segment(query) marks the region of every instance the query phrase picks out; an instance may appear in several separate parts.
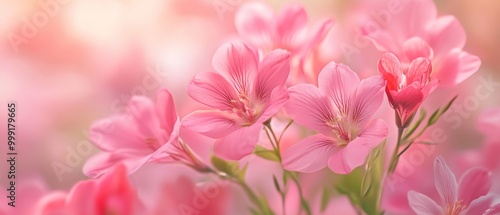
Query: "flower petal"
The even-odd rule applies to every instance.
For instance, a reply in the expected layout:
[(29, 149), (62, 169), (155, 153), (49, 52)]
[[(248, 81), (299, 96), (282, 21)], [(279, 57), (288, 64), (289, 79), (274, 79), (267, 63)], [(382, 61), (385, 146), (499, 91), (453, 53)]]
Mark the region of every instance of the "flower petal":
[(410, 206), (416, 214), (421, 215), (441, 215), (443, 214), (443, 210), (435, 201), (424, 195), (420, 193), (413, 191), (409, 191), (408, 194), (408, 199)]
[(273, 51), (266, 56), (259, 65), (259, 69), (257, 77), (255, 83), (254, 92), (257, 98), (261, 101), (266, 101), (270, 98), (271, 93), (275, 88), (280, 86), (284, 86), (290, 72), (290, 59), (291, 55), (290, 52), (283, 50), (279, 49)]
[(274, 21), (274, 12), (272, 8), (265, 4), (258, 2), (250, 2), (242, 5), (237, 12), (235, 16), (235, 22), (236, 28), (239, 34), (253, 45), (257, 47), (264, 48), (270, 47), (273, 41), (275, 30), (273, 25)]
[(240, 42), (236, 42), (232, 43), (228, 43), (223, 45), (218, 48), (213, 57), (212, 63), (215, 70), (225, 77), (234, 88), (241, 95), (245, 95), (249, 96), (252, 89), (251, 90), (257, 71), (257, 64), (258, 62), (256, 53), (246, 45)]
[(460, 83), (472, 75), (477, 72), (481, 64), (480, 58), (458, 49), (454, 49), (448, 53), (448, 55), (444, 56), (436, 71), (435, 77), (440, 80), (440, 86), (453, 86)]
[(258, 140), (260, 136), (260, 132), (262, 129), (262, 124), (255, 124), (248, 127), (242, 127), (230, 134), (223, 138), (216, 141), (214, 147), (214, 153), (218, 156), (224, 159), (231, 160), (238, 160), (252, 153)]
[(285, 109), (289, 116), (297, 123), (306, 127), (320, 132), (328, 136), (332, 135), (332, 128), (326, 124), (336, 118), (328, 98), (321, 93), (318, 88), (311, 84), (299, 84), (289, 88), (290, 94), (290, 98), (285, 105)]
[(277, 33), (278, 33), (277, 37), (280, 41), (280, 45), (291, 45), (295, 43), (295, 42), (304, 38), (306, 32), (308, 20), (307, 14), (302, 5), (296, 4), (290, 4), (292, 5), (285, 6), (282, 10), (277, 17)]
[(321, 92), (330, 97), (333, 101), (337, 108), (339, 112), (347, 114), (349, 109), (350, 102), (350, 98), (354, 93), (360, 82), (358, 75), (352, 71), (349, 67), (343, 64), (336, 64), (335, 62), (331, 62), (325, 66), (320, 73), (318, 79), (318, 86)]
[(419, 37), (412, 37), (404, 42), (403, 47), (405, 54), (409, 61), (411, 61), (420, 57), (432, 59), (433, 55), (433, 50), (424, 40)]
[(262, 115), (261, 115), (256, 123), (262, 123), (269, 119), (270, 118), (282, 108), (288, 100), (289, 99), (289, 95), (288, 90), (286, 87), (278, 87), (273, 90), (270, 97), (269, 102), (266, 104), (267, 106), (264, 111)]
[(481, 215), (490, 214), (491, 211), (495, 209), (492, 207), (493, 197), (491, 196), (482, 196), (472, 201), (465, 211), (461, 214), (468, 215)]
[(455, 176), (446, 163), (442, 156), (438, 156), (434, 162), (435, 184), (436, 188), (441, 197), (445, 205), (451, 205), (457, 202), (457, 195), (458, 187), (457, 182)]
[(474, 200), (482, 196), (487, 195), (491, 187), (492, 182), (490, 176), (490, 172), (484, 169), (480, 168), (472, 168), (465, 173), (460, 180), (459, 185), (458, 198), (464, 205), (468, 205)]
[(407, 83), (409, 83), (418, 82), (421, 86), (428, 82), (430, 74), (432, 70), (432, 65), (430, 60), (426, 58), (419, 57), (415, 59), (414, 59), (411, 63), (407, 73), (406, 72), (406, 77)]
[(379, 59), (378, 64), (378, 70), (379, 72), (386, 81), (387, 79), (387, 88), (390, 90), (394, 90), (398, 91), (399, 89), (399, 83), (403, 82), (402, 77), (403, 73), (403, 69), (401, 64), (399, 60), (394, 54), (390, 53), (386, 53)]
[(212, 72), (206, 72), (204, 73), (200, 73), (196, 75), (187, 86), (187, 92), (190, 97), (197, 101), (210, 107), (215, 108), (222, 110), (233, 110), (233, 105), (232, 101), (237, 101), (238, 97), (234, 89), (224, 77), (219, 74)]
[(350, 173), (353, 169), (348, 165), (345, 154), (345, 148), (338, 147), (340, 148), (336, 148), (336, 149), (332, 155), (328, 160), (328, 167), (334, 172), (338, 174), (346, 174)]
[(349, 108), (349, 115), (359, 129), (364, 129), (366, 125), (370, 120), (375, 113), (379, 108), (383, 101), (384, 97), (384, 87), (385, 83), (383, 79), (379, 76), (376, 76), (365, 79), (363, 79), (356, 90), (355, 96), (351, 97), (351, 104)]
[(464, 47), (466, 40), (466, 35), (465, 31), (458, 20), (452, 16), (443, 16), (434, 21), (427, 27), (428, 35), (426, 39), (436, 54), (437, 55), (444, 55), (448, 52), (453, 49), (461, 49)]
[(348, 143), (345, 149), (344, 153), (347, 166), (351, 169), (361, 166), (365, 161), (367, 157), (371, 150), (381, 143), (388, 133), (388, 129), (384, 120), (377, 119), (370, 122), (359, 136), (352, 141)]
[(284, 168), (291, 171), (305, 172), (306, 173), (315, 172), (324, 168), (327, 164), (328, 160), (334, 152), (336, 146), (332, 139), (320, 134), (310, 136), (289, 147), (282, 155), (283, 159), (282, 163)]
[(161, 127), (169, 136), (173, 129), (178, 117), (177, 116), (174, 102), (173, 98), (170, 92), (166, 89), (160, 89), (157, 94), (156, 107), (160, 122)]
[(187, 128), (212, 138), (221, 138), (235, 131), (241, 127), (237, 123), (237, 119), (232, 115), (226, 112), (218, 111), (196, 111), (184, 117), (182, 121), (182, 125)]

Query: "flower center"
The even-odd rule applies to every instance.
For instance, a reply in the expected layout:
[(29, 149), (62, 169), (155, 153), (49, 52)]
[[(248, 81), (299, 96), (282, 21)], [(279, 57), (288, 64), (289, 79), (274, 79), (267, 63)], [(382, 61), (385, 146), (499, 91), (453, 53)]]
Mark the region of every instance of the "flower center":
[(231, 100), (233, 107), (232, 111), (239, 117), (243, 119), (242, 126), (249, 126), (253, 124), (258, 117), (258, 115), (260, 111), (258, 107), (256, 108), (255, 106), (246, 95), (245, 95), (240, 94), (238, 100)]
[(344, 115), (345, 116), (339, 116), (334, 119), (330, 120), (332, 121), (327, 122), (327, 125), (331, 127), (333, 131), (333, 133), (337, 135), (341, 140), (346, 141), (339, 144), (342, 146), (346, 145), (351, 141), (355, 139), (359, 134), (358, 130), (355, 124)]
[(461, 204), (461, 201), (457, 202), (454, 202), (456, 203), (447, 206), (445, 212), (446, 215), (459, 215), (466, 207), (466, 206)]

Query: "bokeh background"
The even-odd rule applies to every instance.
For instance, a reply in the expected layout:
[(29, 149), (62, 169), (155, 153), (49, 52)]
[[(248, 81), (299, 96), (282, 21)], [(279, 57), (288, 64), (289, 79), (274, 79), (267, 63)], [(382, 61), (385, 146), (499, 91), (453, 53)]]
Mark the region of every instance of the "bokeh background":
[[(198, 106), (186, 95), (185, 86), (196, 72), (211, 70), (212, 55), (217, 47), (223, 43), (238, 38), (233, 21), (236, 10), (246, 0), (11, 0), (0, 0), (0, 109), (0, 130), (6, 130), (7, 101), (17, 103), (18, 123), (17, 146), (18, 154), (18, 179), (40, 178), (48, 188), (67, 190), (79, 180), (86, 179), (81, 170), (84, 161), (97, 151), (88, 140), (88, 130), (93, 121), (121, 111), (130, 97), (137, 94), (152, 96), (159, 87), (166, 87), (173, 93), (181, 118)], [(483, 62), (479, 72), (458, 86), (448, 89), (440, 89), (426, 101), (426, 107), (432, 108), (441, 105), (455, 94), (459, 94), (457, 104), (465, 104), (467, 96), (474, 96), (476, 88), (481, 85), (481, 78), (500, 80), (500, 1), (486, 0), (435, 0), (439, 15), (452, 14), (460, 20), (467, 34), (467, 42), (464, 50), (479, 56)], [(361, 0), (328, 0), (300, 1), (266, 0), (276, 9), (291, 2), (298, 2), (304, 5), (311, 19), (333, 18), (336, 24), (320, 48), (332, 60), (349, 65), (362, 76), (376, 75), (376, 61), (379, 55), (371, 45), (362, 49), (360, 54), (349, 60), (340, 52), (338, 44), (351, 41), (357, 27), (351, 15), (358, 12), (368, 2)], [(447, 131), (453, 150), (467, 150), (481, 145), (484, 138), (475, 128), (477, 117), (483, 110), (500, 105), (499, 85), (493, 95), (482, 101), (464, 116), (460, 125)], [(7, 146), (4, 142), (6, 134), (1, 132), (0, 154), (3, 159)], [(0, 164), (2, 170), (8, 167), (3, 160)], [(6, 177), (0, 177), (0, 184), (6, 183)], [(208, 144), (200, 147), (210, 148)], [(448, 128), (450, 124), (441, 124)]]

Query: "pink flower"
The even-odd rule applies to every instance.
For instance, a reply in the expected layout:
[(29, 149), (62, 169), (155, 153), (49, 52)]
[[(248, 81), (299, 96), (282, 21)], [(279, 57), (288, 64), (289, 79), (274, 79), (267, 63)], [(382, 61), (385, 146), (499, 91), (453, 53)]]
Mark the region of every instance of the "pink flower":
[[(464, 29), (456, 18), (452, 16), (444, 16), (438, 17), (436, 8), (432, 0), (412, 0), (410, 1), (401, 1), (399, 6), (396, 12), (388, 14), (388, 18), (382, 18), (387, 20), (374, 28), (368, 27), (373, 25), (366, 24), (362, 31), (373, 43), (378, 50), (385, 52), (392, 52), (403, 62), (403, 66), (407, 65), (419, 57), (429, 58), (432, 62), (434, 70), (431, 76), (440, 81), (440, 85), (445, 86), (451, 86), (460, 83), (472, 75), (479, 69), (481, 62), (479, 58), (462, 50), (466, 41), (466, 35)], [(369, 20), (376, 22), (381, 20)]]
[(272, 8), (265, 4), (258, 2), (251, 2), (242, 5), (238, 11), (235, 18), (236, 27), (241, 37), (252, 45), (267, 52), (274, 49), (279, 48), (288, 50), (294, 54), (303, 54), (309, 51), (320, 43), (323, 39), (328, 31), (332, 26), (332, 20), (326, 20), (321, 22), (311, 29), (308, 26), (308, 15), (302, 6), (297, 4), (292, 4), (285, 7), (281, 10), (279, 14), (275, 14)]
[(259, 63), (256, 53), (242, 42), (222, 45), (213, 56), (213, 66), (217, 72), (209, 72), (197, 74), (192, 81), (188, 84), (187, 91), (190, 97), (199, 102), (217, 110), (195, 111), (183, 119), (183, 126), (212, 138), (218, 139), (215, 144), (214, 149), (215, 154), (226, 159), (237, 160), (252, 152), (257, 141), (264, 122), (272, 117), (284, 104), (288, 98), (288, 93), (284, 85), (288, 77), (290, 53), (283, 50), (275, 50), (270, 53)]
[(85, 174), (92, 177), (96, 177), (109, 171), (117, 163), (121, 162), (126, 166), (129, 173), (134, 172), (147, 162), (180, 162), (203, 169), (204, 165), (200, 163), (196, 157), (183, 142), (179, 141), (179, 129), (180, 123), (176, 114), (173, 100), (171, 95), (165, 88), (158, 92), (156, 104), (146, 97), (138, 96), (132, 98), (129, 102), (125, 113), (118, 115), (99, 121), (93, 125), (89, 137), (92, 142), (102, 151), (87, 161), (83, 169)]
[(442, 157), (437, 157), (434, 163), (435, 185), (438, 192), (441, 198), (441, 204), (422, 194), (414, 191), (408, 192), (408, 200), (410, 205), (414, 212), (420, 215), (480, 215), (487, 214), (493, 209), (492, 204), (493, 198), (487, 195), (490, 189), (492, 183), (489, 172), (480, 168), (473, 168), (469, 170), (463, 175), (458, 184), (454, 175)]
[(378, 69), (382, 76), (387, 81), (386, 88), (386, 92), (391, 106), (395, 109), (397, 118), (397, 125), (401, 128), (408, 126), (415, 113), (426, 98), (438, 85), (438, 80), (430, 80), (430, 74), (432, 70), (431, 62), (428, 59), (419, 57), (411, 61), (411, 63), (407, 69), (403, 67), (397, 57), (390, 53), (385, 53), (378, 63)]
[(92, 214), (101, 215), (112, 214), (121, 215), (144, 214), (145, 209), (138, 198), (137, 193), (128, 180), (125, 166), (118, 164), (114, 170), (100, 179), (84, 181), (77, 183), (68, 194), (60, 192), (55, 192), (45, 197), (40, 202), (38, 206), (37, 214), (44, 215), (62, 214), (77, 215), (87, 215)]
[(369, 152), (385, 138), (388, 131), (384, 121), (379, 119), (370, 120), (383, 101), (383, 91), (384, 83), (381, 77), (371, 77), (360, 81), (358, 76), (345, 65), (331, 62), (319, 74), (318, 87), (311, 84), (300, 84), (290, 88), (290, 99), (285, 106), (285, 110), (295, 122), (320, 133), (306, 138), (289, 148), (283, 155), (283, 167), (289, 170), (304, 172), (312, 172), (322, 169), (327, 165), (334, 172), (343, 174), (351, 172), (355, 168), (363, 164)]

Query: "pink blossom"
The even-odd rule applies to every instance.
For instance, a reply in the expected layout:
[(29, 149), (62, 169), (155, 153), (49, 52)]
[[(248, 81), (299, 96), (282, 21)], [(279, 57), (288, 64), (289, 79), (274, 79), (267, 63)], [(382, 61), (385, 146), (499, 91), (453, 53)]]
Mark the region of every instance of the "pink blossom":
[(242, 42), (222, 45), (213, 56), (213, 67), (218, 72), (208, 72), (197, 74), (188, 85), (187, 90), (189, 97), (216, 110), (208, 110), (196, 111), (183, 118), (183, 126), (212, 138), (218, 139), (215, 144), (214, 149), (215, 154), (226, 159), (237, 160), (252, 152), (257, 141), (264, 122), (272, 117), (284, 104), (288, 98), (288, 92), (284, 85), (288, 77), (290, 53), (283, 50), (275, 50), (270, 53), (259, 63), (256, 53)]
[(473, 168), (469, 170), (463, 175), (458, 183), (454, 175), (442, 157), (437, 157), (434, 163), (435, 186), (441, 198), (441, 204), (426, 196), (420, 193), (413, 191), (408, 192), (408, 199), (411, 207), (415, 213), (425, 215), (480, 215), (487, 214), (493, 209), (492, 204), (493, 198), (487, 195), (490, 189), (492, 183), (489, 172), (481, 168)]
[(290, 99), (285, 106), (285, 110), (295, 122), (308, 128), (319, 132), (319, 134), (307, 137), (289, 148), (283, 155), (283, 166), (289, 170), (304, 172), (312, 172), (322, 169), (327, 165), (332, 171), (343, 174), (351, 172), (355, 168), (363, 164), (368, 153), (386, 137), (388, 131), (384, 121), (379, 119), (370, 120), (383, 101), (383, 91), (384, 83), (381, 77), (371, 77), (360, 81), (358, 75), (345, 65), (331, 62), (319, 74), (318, 87), (311, 84), (300, 84), (290, 88)]
[(434, 70), (431, 76), (436, 79), (440, 80), (440, 85), (445, 86), (451, 86), (460, 83), (472, 75), (479, 69), (481, 62), (479, 58), (462, 50), (466, 41), (466, 35), (464, 29), (456, 18), (450, 15), (438, 17), (436, 7), (432, 0), (410, 0), (406, 1), (400, 1), (397, 13), (393, 13), (389, 14), (386, 23), (376, 26), (382, 28), (370, 28), (368, 22), (361, 31), (370, 39), (379, 51), (394, 53), (402, 62), (404, 67), (419, 57), (429, 58), (432, 62)]
[(61, 192), (54, 192), (46, 196), (38, 203), (37, 214), (42, 215), (64, 214), (75, 215), (83, 215), (94, 214), (99, 215), (114, 214), (121, 215), (144, 214), (144, 207), (138, 198), (137, 193), (128, 180), (125, 166), (120, 164), (116, 166), (113, 171), (107, 174), (102, 179), (83, 181), (77, 183), (68, 194)]
[(397, 118), (397, 124), (399, 128), (408, 126), (414, 114), (427, 97), (438, 85), (438, 80), (431, 80), (430, 75), (432, 68), (430, 60), (420, 57), (413, 60), (408, 68), (404, 68), (396, 56), (391, 53), (385, 53), (378, 63), (378, 69), (384, 79), (387, 81), (386, 86), (386, 92), (391, 106), (395, 109)]
[(179, 131), (180, 123), (176, 114), (174, 103), (171, 94), (165, 89), (158, 91), (156, 104), (148, 98), (140, 96), (133, 97), (128, 103), (126, 112), (97, 122), (93, 125), (89, 137), (92, 142), (102, 151), (87, 161), (83, 169), (84, 173), (92, 177), (96, 177), (109, 171), (116, 163), (123, 162), (129, 173), (134, 172), (147, 162), (180, 162), (200, 168), (204, 167), (195, 156), (183, 142), (179, 141)]
[(256, 2), (249, 2), (241, 6), (238, 11), (235, 18), (236, 27), (241, 37), (252, 45), (266, 51), (273, 50), (279, 48), (288, 50), (294, 54), (302, 54), (309, 51), (320, 43), (328, 31), (332, 26), (333, 20), (325, 20), (320, 22), (312, 28), (308, 28), (308, 15), (302, 6), (297, 4), (291, 4), (285, 7), (277, 14), (274, 13), (273, 9), (264, 3)]

